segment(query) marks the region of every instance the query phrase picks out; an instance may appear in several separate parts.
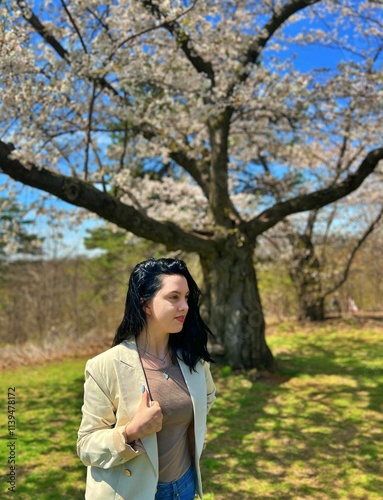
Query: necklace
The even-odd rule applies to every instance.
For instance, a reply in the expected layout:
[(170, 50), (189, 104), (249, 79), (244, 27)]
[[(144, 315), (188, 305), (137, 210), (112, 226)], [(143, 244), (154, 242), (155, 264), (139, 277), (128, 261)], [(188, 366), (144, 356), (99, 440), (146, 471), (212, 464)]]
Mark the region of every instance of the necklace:
[(145, 365), (148, 365), (146, 366), (142, 365), (144, 371), (146, 374), (146, 370), (148, 370), (154, 372), (161, 373), (164, 379), (167, 380), (171, 378), (169, 373), (168, 372), (172, 364), (173, 363), (171, 363), (166, 366), (160, 367), (156, 365), (155, 364), (152, 360), (148, 359), (145, 360)]
[[(142, 347), (140, 347), (138, 348), (147, 354), (147, 355), (156, 359), (163, 365), (165, 365), (165, 360), (168, 355), (169, 351), (169, 347), (168, 347), (166, 352), (163, 358), (158, 357), (152, 354), (147, 351)], [(166, 379), (168, 378), (168, 374), (167, 377), (165, 377)], [(165, 374), (163, 375), (165, 376)]]
[(167, 373), (171, 365), (170, 363), (168, 366), (167, 364), (167, 366), (163, 368), (159, 368), (159, 371), (161, 371), (165, 380), (168, 380), (170, 376), (168, 373)]

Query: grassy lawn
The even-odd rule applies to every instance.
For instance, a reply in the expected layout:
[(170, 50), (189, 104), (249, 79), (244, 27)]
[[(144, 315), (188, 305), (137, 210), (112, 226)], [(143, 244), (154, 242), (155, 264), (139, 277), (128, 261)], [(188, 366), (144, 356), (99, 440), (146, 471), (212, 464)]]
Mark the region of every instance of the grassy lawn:
[[(268, 341), (278, 360), (279, 374), (273, 376), (242, 372), (233, 374), (228, 367), (214, 366), (213, 371), (218, 391), (218, 399), (209, 416), (209, 432), (202, 465), (206, 500), (277, 499), (381, 499), (383, 490), (383, 330), (375, 328), (330, 324), (314, 328), (303, 329), (295, 325), (282, 325), (269, 335)], [(82, 401), (84, 359), (0, 372), (2, 418), (1, 435), (7, 437), (7, 388), (16, 386), (17, 452), (17, 482), (15, 499), (80, 499), (84, 497), (85, 470), (75, 454), (75, 445)], [(0, 439), (0, 458), (2, 464), (0, 498), (8, 498), (6, 476), (9, 471), (7, 439)]]

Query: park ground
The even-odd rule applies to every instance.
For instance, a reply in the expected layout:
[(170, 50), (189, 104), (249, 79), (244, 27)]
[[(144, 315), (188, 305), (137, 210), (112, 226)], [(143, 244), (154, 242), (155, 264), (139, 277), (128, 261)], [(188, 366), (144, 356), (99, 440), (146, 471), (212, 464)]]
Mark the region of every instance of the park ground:
[[(354, 499), (377, 500), (382, 498), (383, 484), (383, 325), (378, 318), (347, 317), (329, 320), (322, 324), (303, 325), (292, 321), (277, 323), (269, 327), (268, 342), (277, 360), (277, 372), (232, 371), (229, 366), (214, 364), (212, 370), (217, 387), (217, 401), (208, 417), (208, 436), (202, 463), (205, 500), (298, 499)], [(73, 500), (84, 498), (85, 469), (75, 453), (76, 436), (81, 416), (84, 364), (89, 357), (110, 345), (109, 338), (80, 343), (75, 357), (66, 348), (61, 352), (45, 350), (28, 353), (19, 347), (19, 363), (11, 366), (4, 362), (0, 377), (3, 412), (0, 457), (4, 467), (1, 474), (0, 498)], [(15, 418), (16, 422), (16, 493), (8, 492), (10, 436), (6, 412), (8, 387), (16, 390)]]

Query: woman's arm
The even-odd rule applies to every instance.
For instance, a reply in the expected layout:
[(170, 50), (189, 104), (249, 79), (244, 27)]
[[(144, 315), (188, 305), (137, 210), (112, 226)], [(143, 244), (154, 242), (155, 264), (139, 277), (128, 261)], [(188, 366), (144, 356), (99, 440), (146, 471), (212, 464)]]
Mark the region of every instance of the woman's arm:
[(216, 389), (210, 370), (210, 364), (207, 362), (205, 362), (204, 365), (205, 376), (207, 392), (207, 412), (209, 412), (216, 399)]
[(145, 452), (143, 448), (139, 445), (134, 448), (125, 442), (125, 427), (128, 422), (124, 422), (123, 425), (116, 426), (116, 413), (117, 409), (114, 405), (107, 386), (96, 364), (91, 360), (86, 363), (85, 373), (84, 396), (84, 403), (82, 409), (82, 420), (78, 434), (77, 451), (79, 457), (85, 465), (105, 468), (109, 468), (124, 463), (133, 458)]

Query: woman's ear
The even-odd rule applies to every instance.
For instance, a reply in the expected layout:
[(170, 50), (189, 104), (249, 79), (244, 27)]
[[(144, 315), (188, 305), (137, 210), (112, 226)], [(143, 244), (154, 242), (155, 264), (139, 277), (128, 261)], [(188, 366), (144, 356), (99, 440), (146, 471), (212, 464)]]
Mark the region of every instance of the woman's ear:
[(146, 303), (143, 307), (144, 312), (148, 315), (152, 314), (151, 313), (151, 310), (149, 305), (147, 304)]
[(145, 313), (145, 314), (150, 315), (151, 313), (150, 306), (148, 302), (143, 299), (141, 299), (141, 302), (142, 308)]

